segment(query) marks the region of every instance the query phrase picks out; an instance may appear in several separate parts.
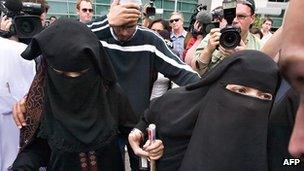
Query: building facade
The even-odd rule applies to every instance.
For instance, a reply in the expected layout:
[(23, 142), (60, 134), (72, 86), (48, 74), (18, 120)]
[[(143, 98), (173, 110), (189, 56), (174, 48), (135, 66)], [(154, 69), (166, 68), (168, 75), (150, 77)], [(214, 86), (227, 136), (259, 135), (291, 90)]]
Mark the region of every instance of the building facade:
[[(50, 9), (48, 13), (48, 17), (53, 15), (58, 17), (62, 17), (77, 18), (76, 9), (76, 0), (47, 0), (48, 4), (50, 5)], [(170, 13), (174, 11), (175, 4), (175, 0), (155, 0), (155, 7), (160, 10), (156, 10), (161, 12), (159, 12), (155, 17), (156, 18), (160, 18), (169, 19), (170, 15)], [(198, 0), (177, 0), (177, 11), (183, 12), (185, 20), (185, 25), (187, 26), (190, 18), (192, 14), (198, 3)], [(112, 0), (93, 0), (94, 16), (95, 17), (101, 16), (107, 14), (111, 1)], [(149, 0), (142, 0), (143, 4), (146, 4), (150, 2)]]
[[(289, 0), (255, 0), (256, 7), (256, 11), (257, 15), (260, 15), (261, 17), (268, 16), (272, 18), (274, 22), (273, 25), (274, 30), (278, 28), (282, 25), (283, 16), (284, 14)], [(218, 6), (221, 6), (223, 0), (200, 0), (197, 2), (207, 5), (208, 9), (213, 9)]]

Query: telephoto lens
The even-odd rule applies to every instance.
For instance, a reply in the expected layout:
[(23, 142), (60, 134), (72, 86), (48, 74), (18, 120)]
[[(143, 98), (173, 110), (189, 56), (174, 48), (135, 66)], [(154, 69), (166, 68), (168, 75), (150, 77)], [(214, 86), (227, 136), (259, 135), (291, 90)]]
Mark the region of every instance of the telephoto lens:
[(233, 49), (239, 45), (241, 40), (240, 32), (241, 32), (240, 28), (236, 28), (232, 26), (227, 26), (221, 30), (221, 34), (219, 42), (220, 42), (220, 45), (226, 49)]

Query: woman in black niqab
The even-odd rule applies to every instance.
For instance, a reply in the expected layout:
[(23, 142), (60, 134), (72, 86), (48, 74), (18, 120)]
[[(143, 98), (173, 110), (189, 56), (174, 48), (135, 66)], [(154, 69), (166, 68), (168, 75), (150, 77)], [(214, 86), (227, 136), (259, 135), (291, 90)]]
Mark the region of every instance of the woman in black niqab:
[(119, 133), (124, 133), (129, 132), (136, 120), (135, 116), (127, 100), (116, 83), (116, 78), (108, 57), (95, 34), (91, 32), (87, 26), (77, 21), (66, 19), (60, 19), (49, 27), (34, 37), (31, 43), (22, 55), (25, 59), (32, 59), (40, 54), (43, 56), (42, 63), (45, 63), (45, 73), (43, 89), (43, 106), (41, 123), (39, 128), (37, 137), (47, 140), (51, 150), (51, 155), (47, 170), (78, 170), (87, 168), (93, 170), (103, 170), (104, 168), (112, 170), (123, 170), (123, 165), (116, 138)]
[[(158, 170), (164, 170), (168, 171), (179, 170), (185, 171), (192, 170), (208, 170), (212, 171), (223, 170), (267, 170), (267, 135), (268, 119), (279, 80), (279, 75), (277, 65), (266, 55), (257, 51), (243, 51), (235, 54), (226, 59), (209, 73), (203, 77), (200, 82), (184, 87), (170, 91), (166, 94), (152, 103), (142, 120), (136, 127), (142, 130), (149, 123), (155, 123), (157, 127), (158, 138), (162, 140), (165, 148), (164, 153), (157, 164)], [(273, 99), (263, 99), (246, 95), (231, 91), (226, 88), (227, 84), (232, 84), (244, 86), (256, 89), (262, 92), (272, 95)]]

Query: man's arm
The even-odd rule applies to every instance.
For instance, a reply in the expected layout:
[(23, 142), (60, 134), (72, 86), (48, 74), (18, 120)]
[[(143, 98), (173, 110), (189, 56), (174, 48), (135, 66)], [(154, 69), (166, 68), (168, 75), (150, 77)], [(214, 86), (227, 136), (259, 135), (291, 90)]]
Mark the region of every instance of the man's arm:
[(277, 62), (278, 60), (278, 53), (281, 46), (280, 46), (282, 42), (282, 27), (281, 27), (269, 38), (261, 49), (261, 51), (267, 54), (268, 55)]
[(298, 20), (299, 16), (303, 16), (304, 0), (290, 0), (284, 19), (282, 34), (281, 48), (281, 55), (279, 61), (280, 68), (283, 74), (291, 84), (300, 94), (300, 105), (297, 112), (296, 117), (294, 128), (291, 137), (289, 147), (289, 152), (294, 156), (298, 157), (304, 154), (304, 144), (303, 146), (304, 138), (304, 86), (303, 82), (304, 72), (304, 56), (303, 58), (304, 50), (304, 34), (301, 33), (304, 27), (304, 20), (299, 19)]
[(168, 78), (178, 85), (181, 86), (198, 81), (200, 77), (198, 73), (193, 70), (189, 65), (187, 65), (177, 56), (172, 52), (161, 38), (155, 36), (155, 37), (151, 38), (155, 40), (153, 41), (155, 48), (154, 54), (155, 59), (153, 64), (155, 69), (166, 77)]
[(114, 0), (110, 7), (109, 12), (107, 15), (97, 19), (87, 24), (88, 27), (97, 35), (100, 40), (105, 39), (111, 37), (110, 27), (121, 26), (127, 24), (132, 24), (132, 23), (136, 24), (141, 14), (139, 10), (141, 8), (135, 3), (126, 3), (121, 5), (119, 4), (119, 0)]
[(214, 28), (216, 29), (211, 29), (210, 33), (204, 38), (198, 46), (195, 53), (195, 57), (193, 58), (191, 62), (194, 67), (195, 70), (199, 72), (200, 75), (202, 75), (207, 72), (209, 65), (211, 61), (212, 55), (216, 49), (216, 48), (219, 44), (220, 33), (220, 29), (218, 28)]

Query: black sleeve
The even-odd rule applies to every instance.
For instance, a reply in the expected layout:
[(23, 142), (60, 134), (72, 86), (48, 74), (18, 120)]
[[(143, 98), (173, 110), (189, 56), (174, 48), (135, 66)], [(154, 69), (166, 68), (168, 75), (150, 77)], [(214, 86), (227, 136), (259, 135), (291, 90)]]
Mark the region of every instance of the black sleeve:
[(182, 86), (198, 81), (200, 78), (198, 73), (194, 71), (191, 67), (180, 60), (180, 58), (173, 53), (162, 39), (158, 38), (160, 39), (156, 39), (155, 44), (156, 48), (155, 53), (154, 68), (159, 72), (163, 74), (163, 75), (171, 80), (178, 85)]
[(51, 151), (46, 140), (39, 138), (36, 137), (31, 143), (20, 152), (19, 153), (13, 164), (12, 169), (14, 171), (26, 171), (39, 170), (40, 167), (46, 167), (49, 161), (51, 153)]
[(87, 26), (91, 29), (91, 31), (95, 33), (100, 40), (102, 40), (112, 37), (111, 31), (110, 28), (106, 14), (105, 16), (103, 16), (92, 21), (88, 23), (87, 22)]
[(149, 108), (146, 109), (143, 115), (141, 115), (141, 117), (139, 121), (136, 125), (135, 128), (139, 129), (140, 130), (145, 134), (146, 131), (145, 131), (148, 126), (152, 123), (156, 124), (159, 112), (157, 111), (159, 110), (162, 98), (163, 97), (158, 97), (160, 98), (156, 98), (151, 101), (150, 104)]
[(128, 99), (123, 92), (123, 91), (119, 85), (120, 84), (115, 84), (108, 90), (107, 91), (107, 95), (109, 100), (109, 104), (111, 109), (111, 111), (115, 119), (119, 129), (120, 133), (123, 137), (127, 137), (129, 133), (134, 127), (139, 119), (133, 110), (130, 104)]

